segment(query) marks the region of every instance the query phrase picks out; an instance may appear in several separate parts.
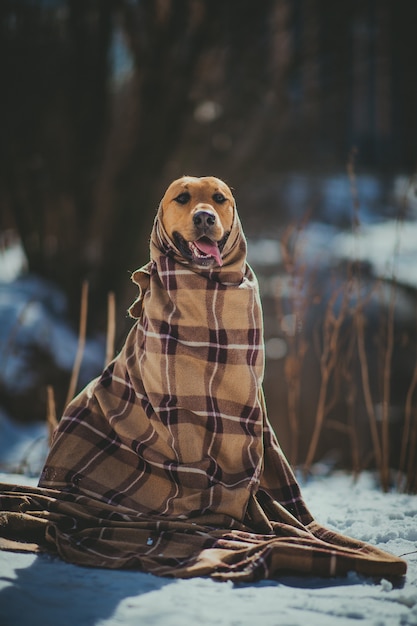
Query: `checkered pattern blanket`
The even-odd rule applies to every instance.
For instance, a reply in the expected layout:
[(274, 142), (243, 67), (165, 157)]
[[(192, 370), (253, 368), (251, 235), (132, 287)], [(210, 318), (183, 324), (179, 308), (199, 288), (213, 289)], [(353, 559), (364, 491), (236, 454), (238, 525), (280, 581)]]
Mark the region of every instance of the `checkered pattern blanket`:
[(405, 562), (357, 541), (331, 533), (315, 522), (302, 499), (297, 482), (268, 422), (262, 391), (264, 361), (262, 317), (256, 278), (246, 263), (246, 244), (237, 215), (223, 253), (224, 266), (206, 271), (198, 270), (187, 264), (168, 238), (157, 215), (151, 239), (151, 262), (132, 276), (141, 293), (129, 311), (137, 319), (122, 350), (99, 378), (93, 381), (68, 406), (60, 422), (37, 489), (3, 485), (0, 494), (0, 534), (4, 536), (3, 547), (13, 547), (13, 541), (30, 541), (57, 550), (64, 559), (81, 564), (111, 568), (134, 567), (160, 575), (187, 577), (206, 574), (220, 579), (249, 580), (275, 576), (284, 571), (329, 575), (341, 574), (351, 569), (376, 575), (403, 574)]

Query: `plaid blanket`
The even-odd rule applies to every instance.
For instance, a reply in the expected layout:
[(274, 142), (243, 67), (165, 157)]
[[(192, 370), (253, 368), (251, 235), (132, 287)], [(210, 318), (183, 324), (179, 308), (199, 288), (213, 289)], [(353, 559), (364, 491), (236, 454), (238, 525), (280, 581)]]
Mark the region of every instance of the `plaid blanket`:
[(64, 559), (78, 564), (114, 568), (137, 568), (160, 575), (183, 577), (209, 575), (215, 578), (247, 581), (276, 576), (283, 572), (337, 575), (353, 570), (372, 575), (403, 575), (407, 566), (402, 560), (355, 540), (331, 532), (316, 523), (304, 503), (298, 485), (268, 421), (262, 390), (264, 364), (262, 318), (257, 281), (246, 261), (246, 244), (237, 214), (223, 253), (224, 266), (204, 271), (188, 264), (166, 235), (158, 214), (151, 235), (151, 262), (132, 275), (140, 294), (129, 311), (137, 319), (120, 353), (97, 380), (92, 381), (69, 405), (61, 419), (37, 489), (3, 485), (0, 490), (0, 546), (13, 549), (25, 542), (57, 551)]

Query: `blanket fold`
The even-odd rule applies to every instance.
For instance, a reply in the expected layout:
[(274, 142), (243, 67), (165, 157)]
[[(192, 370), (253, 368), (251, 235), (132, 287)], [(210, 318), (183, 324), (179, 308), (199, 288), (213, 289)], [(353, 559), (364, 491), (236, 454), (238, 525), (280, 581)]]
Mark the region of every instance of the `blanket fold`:
[(281, 510), (283, 521), (276, 522), (269, 519), (258, 503), (251, 499), (247, 518), (244, 523), (229, 520), (229, 528), (225, 528), (224, 516), (202, 516), (195, 521), (142, 516), (133, 511), (100, 503), (95, 499), (43, 488), (32, 488), (13, 485), (0, 485), (2, 507), (8, 512), (0, 514), (0, 548), (12, 550), (47, 550), (58, 553), (61, 558), (80, 565), (116, 569), (138, 569), (158, 575), (188, 578), (194, 576), (209, 576), (221, 581), (250, 582), (265, 578), (274, 578), (285, 573), (306, 574), (318, 576), (342, 576), (352, 569), (364, 575), (396, 577), (405, 574), (405, 563), (396, 557), (364, 543), (327, 530), (314, 521), (304, 526), (275, 503), (277, 512)]
[(246, 262), (246, 243), (237, 214), (223, 252), (223, 266), (199, 271), (186, 262), (166, 234), (158, 212), (151, 237), (151, 261), (132, 276), (140, 292), (129, 313), (137, 319), (118, 357), (65, 408), (37, 488), (0, 485), (0, 547), (9, 548), (35, 544), (57, 552), (65, 560), (82, 565), (112, 568), (136, 568), (159, 575), (185, 577), (208, 575), (220, 580), (252, 581), (286, 572), (331, 576), (353, 570), (373, 576), (402, 576), (406, 570), (405, 562), (376, 548), (325, 529), (315, 522), (303, 499), (297, 482), (268, 421), (262, 387), (264, 364), (262, 315), (256, 278)]

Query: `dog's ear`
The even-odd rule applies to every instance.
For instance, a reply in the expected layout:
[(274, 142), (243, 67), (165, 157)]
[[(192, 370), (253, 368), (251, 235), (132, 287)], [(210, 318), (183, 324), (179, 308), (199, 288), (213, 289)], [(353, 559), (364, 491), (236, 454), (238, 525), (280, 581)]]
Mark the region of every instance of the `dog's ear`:
[(149, 264), (132, 273), (131, 279), (139, 288), (139, 294), (137, 298), (128, 310), (129, 316), (136, 319), (140, 318), (142, 312), (143, 306), (143, 299), (146, 292), (149, 286), (150, 278), (150, 273), (148, 267)]

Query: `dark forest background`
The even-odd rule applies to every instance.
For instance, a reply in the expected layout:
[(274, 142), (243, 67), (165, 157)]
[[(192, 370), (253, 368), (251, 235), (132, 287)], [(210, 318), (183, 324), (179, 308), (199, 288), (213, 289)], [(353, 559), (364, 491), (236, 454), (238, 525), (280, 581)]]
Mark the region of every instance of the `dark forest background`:
[(60, 283), (76, 303), (82, 278), (88, 278), (92, 291), (100, 300), (108, 290), (114, 290), (124, 305), (132, 296), (125, 293), (127, 273), (147, 260), (147, 235), (158, 202), (168, 181), (184, 173), (218, 175), (234, 186), (243, 218), (262, 208), (279, 219), (280, 208), (265, 191), (274, 175), (293, 170), (326, 173), (344, 170), (350, 151), (356, 146), (359, 169), (385, 174), (413, 171), (416, 161), (417, 117), (415, 3), (411, 0), (351, 0), (341, 3), (328, 0), (127, 0), (78, 0), (56, 1), (2, 0), (0, 11), (1, 142), (0, 146), (1, 230), (15, 228), (20, 233), (31, 270)]
[[(282, 185), (296, 173), (319, 179), (352, 173), (353, 157), (355, 172), (373, 175), (384, 189), (397, 176), (413, 176), (417, 153), (417, 38), (415, 32), (417, 9), (415, 0), (174, 0), (2, 0), (0, 7), (0, 233), (16, 233), (22, 242), (31, 272), (58, 285), (68, 297), (72, 322), (78, 322), (81, 281), (89, 280), (89, 330), (106, 329), (106, 297), (110, 290), (116, 294), (119, 343), (127, 329), (126, 310), (136, 294), (129, 280), (130, 273), (148, 260), (148, 238), (156, 207), (169, 181), (181, 175), (216, 175), (232, 185), (248, 236), (261, 236), (287, 227), (293, 218), (291, 202), (282, 202)], [(277, 387), (276, 380), (285, 380), (285, 363), (270, 371), (266, 379), (271, 405), (281, 407), (289, 386)], [(310, 394), (298, 427), (315, 420), (308, 403), (317, 401), (317, 359), (310, 364)], [(411, 356), (399, 395), (404, 401), (415, 364)], [(317, 210), (314, 198), (308, 198), (297, 214)]]

